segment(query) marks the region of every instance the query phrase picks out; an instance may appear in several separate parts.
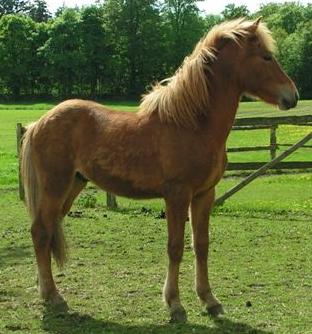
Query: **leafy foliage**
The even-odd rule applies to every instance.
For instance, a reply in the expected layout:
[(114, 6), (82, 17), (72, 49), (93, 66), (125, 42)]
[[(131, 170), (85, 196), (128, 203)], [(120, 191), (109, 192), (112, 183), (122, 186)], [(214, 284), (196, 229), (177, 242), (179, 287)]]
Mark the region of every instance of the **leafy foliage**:
[(37, 22), (44, 22), (49, 21), (47, 20), (51, 18), (51, 13), (49, 12), (47, 4), (45, 0), (34, 0), (34, 2), (31, 7), (29, 11), (29, 14), (32, 19)]
[(199, 14), (199, 10), (196, 4), (199, 1), (191, 0), (165, 0), (163, 8), (164, 25), (165, 27), (167, 49), (169, 52), (167, 60), (169, 61), (169, 69), (174, 70), (180, 65), (184, 58), (197, 42), (199, 38), (203, 35), (204, 29), (204, 21)]
[(5, 15), (9, 14), (18, 13), (24, 13), (28, 12), (31, 7), (30, 1), (28, 0), (1, 0), (0, 5), (0, 18)]
[(17, 96), (21, 95), (66, 97), (81, 96), (92, 98), (110, 96), (137, 97), (149, 89), (149, 85), (172, 75), (200, 38), (213, 26), (225, 20), (241, 17), (255, 17), (262, 16), (274, 34), (279, 50), (278, 59), (289, 74), (295, 81), (303, 98), (312, 98), (311, 76), (306, 75), (311, 69), (311, 35), (312, 5), (303, 5), (293, 2), (287, 2), (283, 4), (271, 3), (261, 5), (258, 12), (251, 14), (246, 6), (241, 6), (231, 3), (226, 6), (220, 15), (205, 15), (198, 9), (196, 0), (108, 0), (87, 7), (71, 9), (61, 6), (52, 19), (45, 0), (2, 0), (0, 6), (0, 96)]
[(104, 25), (103, 12), (102, 8), (94, 6), (84, 8), (81, 12), (80, 30), (81, 36), (81, 49), (82, 61), (84, 70), (83, 74), (83, 81), (85, 84), (90, 96), (93, 97), (103, 92), (98, 91), (102, 85), (98, 84), (104, 81), (105, 75), (108, 75), (109, 71), (109, 60), (107, 56), (110, 52), (108, 38), (106, 29)]
[(49, 29), (49, 38), (45, 43), (42, 49), (50, 66), (50, 75), (55, 82), (57, 82), (58, 94), (63, 97), (70, 95), (74, 88), (75, 83), (80, 82), (82, 72), (76, 70), (82, 67), (81, 38), (81, 34), (77, 33), (80, 27), (80, 15), (74, 9), (68, 9), (54, 20)]
[(162, 30), (160, 12), (155, 0), (132, 0), (128, 1), (116, 0), (108, 0), (104, 6), (104, 10), (106, 19), (106, 23), (111, 34), (112, 52), (112, 56), (114, 60), (114, 66), (120, 66), (120, 71), (116, 71), (119, 78), (121, 78), (123, 85), (123, 91), (128, 95), (135, 95), (139, 92), (143, 92), (147, 84), (155, 79), (160, 74), (164, 74), (161, 70), (164, 61), (163, 54)]
[(243, 17), (247, 17), (251, 14), (250, 13), (246, 5), (236, 6), (235, 3), (231, 3), (227, 5), (226, 5), (224, 10), (222, 12), (223, 17), (225, 20), (229, 20), (238, 18)]
[(32, 51), (31, 45), (33, 38), (33, 34), (35, 30), (35, 23), (30, 18), (16, 15), (6, 15), (1, 18), (0, 23), (0, 59), (2, 60), (0, 63), (0, 75), (9, 93), (16, 97), (20, 95), (22, 88), (26, 93), (29, 80), (28, 75), (31, 69)]

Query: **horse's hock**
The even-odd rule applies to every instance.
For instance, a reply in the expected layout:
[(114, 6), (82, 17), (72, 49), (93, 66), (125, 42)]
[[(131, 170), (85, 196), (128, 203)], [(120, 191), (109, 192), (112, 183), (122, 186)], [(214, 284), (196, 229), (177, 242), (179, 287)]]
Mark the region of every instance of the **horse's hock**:
[[(279, 125), (287, 125), (308, 126), (312, 125), (312, 114), (280, 116), (267, 117), (264, 112), (262, 117), (238, 117), (236, 120), (232, 130), (237, 131), (245, 131), (266, 129), (270, 129), (270, 144), (266, 146), (251, 146), (228, 148), (226, 152), (270, 151), (271, 160), (267, 162), (243, 162), (237, 163), (229, 162), (227, 166), (227, 171), (255, 171), (221, 196), (215, 200), (215, 205), (222, 205), (226, 200), (245, 187), (257, 178), (265, 173), (270, 169), (282, 170), (293, 169), (298, 169), (302, 170), (312, 168), (312, 161), (291, 161), (283, 162), (284, 159), (302, 147), (312, 148), (312, 146), (306, 145), (309, 140), (312, 139), (312, 131), (295, 144), (286, 144), (278, 143), (276, 131)], [(17, 123), (16, 129), (17, 143), (17, 152), (19, 156), (22, 137), (26, 130), (21, 123)], [(107, 192), (106, 203), (108, 208), (113, 209), (118, 207), (116, 196)], [(19, 196), (22, 201), (25, 195), (19, 172)], [(285, 151), (277, 156), (277, 149), (280, 147), (290, 147)]]

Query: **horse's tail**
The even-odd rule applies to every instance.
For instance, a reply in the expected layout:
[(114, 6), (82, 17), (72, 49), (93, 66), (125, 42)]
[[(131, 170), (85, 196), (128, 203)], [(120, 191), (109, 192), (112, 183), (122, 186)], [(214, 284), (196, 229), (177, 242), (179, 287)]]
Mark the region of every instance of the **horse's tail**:
[(33, 221), (34, 221), (37, 215), (39, 202), (39, 192), (38, 181), (32, 158), (31, 144), (34, 128), (35, 130), (36, 123), (32, 123), (32, 124), (28, 126), (24, 135), (23, 135), (20, 153), (20, 170), (22, 182), (24, 189), (25, 194), (24, 199), (26, 206)]
[[(35, 223), (39, 213), (40, 193), (40, 189), (38, 181), (38, 176), (34, 164), (32, 153), (32, 140), (34, 131), (37, 123), (33, 123), (28, 126), (22, 139), (22, 143), (20, 153), (20, 170), (22, 182), (25, 193), (25, 203), (33, 223)], [(62, 226), (62, 218), (61, 215), (55, 223), (51, 243), (51, 250), (54, 258), (59, 267), (62, 267), (66, 260), (67, 256), (67, 247)]]

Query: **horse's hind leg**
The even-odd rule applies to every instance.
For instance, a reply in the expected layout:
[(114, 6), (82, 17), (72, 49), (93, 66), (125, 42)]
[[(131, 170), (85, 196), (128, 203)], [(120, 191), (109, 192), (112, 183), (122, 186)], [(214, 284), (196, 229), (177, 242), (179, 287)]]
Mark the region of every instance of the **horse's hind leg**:
[(214, 202), (215, 194), (214, 188), (196, 196), (192, 199), (191, 206), (191, 217), (193, 233), (193, 243), (196, 259), (196, 290), (200, 299), (204, 304), (209, 314), (216, 315), (224, 312), (221, 304), (214, 296), (211, 291), (208, 276), (208, 260), (209, 238), (209, 220), (210, 212)]
[(32, 237), (35, 251), (38, 268), (39, 285), (41, 297), (45, 300), (55, 304), (65, 303), (63, 299), (58, 292), (53, 277), (51, 267), (51, 251), (55, 256), (61, 265), (65, 259), (65, 246), (61, 224), (62, 214), (62, 202), (60, 199), (43, 194), (41, 199), (41, 203), (38, 209), (38, 211), (31, 228)]
[(62, 211), (63, 216), (65, 216), (69, 211), (75, 199), (83, 189), (86, 185), (88, 181), (85, 179), (79, 174), (77, 174), (74, 180), (70, 190), (64, 203)]
[(82, 178), (76, 177), (71, 181), (72, 177), (63, 177), (62, 182), (58, 182), (63, 185), (62, 189), (58, 189), (58, 194), (50, 194), (46, 191), (42, 196), (37, 214), (33, 222), (31, 230), (34, 245), (38, 268), (40, 294), (43, 299), (53, 304), (66, 304), (64, 300), (58, 292), (53, 278), (51, 266), (51, 253), (60, 267), (66, 259), (66, 247), (62, 227), (62, 220), (69, 210), (75, 198), (85, 186), (87, 181)]

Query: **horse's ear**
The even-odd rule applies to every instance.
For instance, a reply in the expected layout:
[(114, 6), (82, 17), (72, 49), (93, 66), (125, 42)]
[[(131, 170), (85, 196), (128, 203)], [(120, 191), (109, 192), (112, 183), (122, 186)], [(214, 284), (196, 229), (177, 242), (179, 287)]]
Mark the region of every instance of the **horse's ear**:
[(262, 16), (259, 17), (252, 23), (248, 29), (248, 31), (252, 32), (250, 33), (255, 33), (258, 27), (260, 22), (261, 22), (262, 18)]

